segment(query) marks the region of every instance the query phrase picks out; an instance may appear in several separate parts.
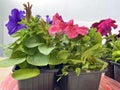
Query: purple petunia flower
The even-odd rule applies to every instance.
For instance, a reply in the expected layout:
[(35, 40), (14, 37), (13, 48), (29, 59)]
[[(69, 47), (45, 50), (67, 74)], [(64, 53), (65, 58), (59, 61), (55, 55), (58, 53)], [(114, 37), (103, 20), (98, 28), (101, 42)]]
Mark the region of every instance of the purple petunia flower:
[(13, 9), (11, 12), (11, 17), (9, 14), (9, 20), (7, 24), (6, 25), (6, 26), (8, 30), (9, 35), (11, 35), (15, 33), (16, 32), (21, 29), (26, 28), (26, 26), (22, 24), (18, 24), (18, 22), (20, 22), (22, 18), (25, 18), (24, 14), (26, 13), (24, 11), (20, 11), (17, 9)]
[(52, 24), (52, 20), (50, 19), (49, 15), (46, 15), (46, 22), (50, 24)]

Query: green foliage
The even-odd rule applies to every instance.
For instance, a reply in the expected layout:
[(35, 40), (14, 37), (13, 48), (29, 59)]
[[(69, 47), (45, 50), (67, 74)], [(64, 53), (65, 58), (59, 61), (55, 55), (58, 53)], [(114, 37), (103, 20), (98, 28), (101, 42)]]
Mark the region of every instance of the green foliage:
[[(13, 35), (12, 35), (15, 39), (16, 37), (16, 41), (11, 44), (7, 49), (6, 52), (9, 53), (9, 58), (2, 61), (0, 61), (0, 66), (3, 67), (7, 67), (17, 65), (20, 67), (20, 70), (16, 70), (13, 74), (13, 77), (19, 80), (22, 79), (32, 78), (33, 77), (39, 74), (38, 71), (30, 71), (32, 70), (27, 68), (35, 67), (34, 68), (39, 66), (39, 67), (51, 65), (57, 65), (62, 63), (62, 59), (64, 58), (58, 59), (56, 60), (54, 52), (60, 50), (58, 46), (56, 49), (56, 42), (58, 43), (59, 41), (49, 35), (48, 30), (50, 25), (43, 20), (44, 19), (40, 19), (37, 17), (31, 17), (31, 19), (29, 23), (25, 20), (27, 19), (22, 19), (22, 21), (18, 23), (26, 25), (27, 28), (22, 30), (20, 30)], [(59, 56), (65, 56), (59, 53)], [(26, 72), (28, 72), (28, 76), (27, 74)], [(51, 67), (47, 68), (50, 69), (50, 68)], [(8, 52), (10, 51), (11, 53)], [(59, 50), (56, 50), (57, 49)], [(57, 53), (58, 55), (58, 52)]]
[(116, 62), (120, 62), (120, 39), (115, 40), (117, 41), (112, 42), (113, 44), (112, 59), (115, 63)]
[(65, 62), (64, 68), (62, 69), (63, 75), (67, 75), (69, 71), (70, 72), (72, 71), (76, 72), (77, 75), (80, 75), (80, 72), (83, 71), (99, 70), (103, 70), (107, 67), (107, 63), (102, 61), (101, 59), (100, 61), (100, 59), (103, 54), (103, 53), (106, 49), (103, 47), (102, 42), (102, 38), (99, 32), (98, 34), (95, 29), (91, 28), (93, 29), (90, 29), (88, 35), (84, 36), (86, 37), (81, 37), (75, 41), (76, 40), (71, 41), (67, 46), (71, 48), (67, 48), (65, 49), (69, 51), (66, 51), (70, 53), (70, 54), (66, 61)]
[(109, 35), (103, 38), (104, 41), (105, 39), (105, 42), (103, 46), (103, 47), (107, 49), (104, 51), (104, 55), (101, 57), (104, 58), (111, 60), (112, 56), (113, 48), (115, 48), (114, 43), (115, 41), (116, 43), (117, 38), (115, 34), (110, 34), (112, 35)]
[(6, 51), (10, 51), (9, 58), (2, 61), (0, 61), (0, 66), (5, 67), (16, 65), (20, 67), (20, 69), (15, 71), (12, 76), (16, 79), (21, 80), (31, 78), (36, 76), (40, 74), (40, 71), (37, 69), (40, 68), (46, 69), (45, 66), (48, 69), (55, 68), (60, 65), (62, 65), (62, 67), (57, 68), (61, 70), (63, 75), (67, 75), (70, 71), (73, 72), (74, 72), (79, 76), (82, 70), (83, 71), (102, 70), (105, 68), (106, 68), (107, 64), (99, 59), (102, 56), (105, 49), (102, 44), (102, 38), (101, 34), (96, 32), (96, 29), (91, 28), (86, 36), (81, 36), (80, 34), (77, 38), (71, 39), (70, 39), (64, 34), (56, 36), (51, 36), (48, 32), (50, 26), (51, 25), (47, 23), (42, 19), (37, 18), (39, 17), (31, 17), (30, 21), (28, 22), (27, 23), (26, 19), (22, 19), (22, 21), (18, 23), (20, 24), (24, 24), (28, 28), (20, 30), (13, 35), (16, 39), (16, 41), (11, 44), (7, 49), (9, 49)]

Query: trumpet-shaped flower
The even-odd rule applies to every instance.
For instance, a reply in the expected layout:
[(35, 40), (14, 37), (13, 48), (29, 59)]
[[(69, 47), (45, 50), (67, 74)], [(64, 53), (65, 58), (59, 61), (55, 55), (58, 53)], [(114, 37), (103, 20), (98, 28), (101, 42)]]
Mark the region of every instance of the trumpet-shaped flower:
[(53, 17), (52, 21), (52, 25), (49, 29), (49, 33), (52, 35), (58, 34), (62, 34), (64, 29), (65, 29), (66, 25), (66, 24), (59, 15), (57, 12)]
[(52, 25), (49, 29), (49, 33), (52, 35), (58, 34), (59, 35), (63, 34), (63, 33), (67, 35), (68, 38), (75, 38), (79, 36), (77, 35), (82, 35), (83, 36), (87, 34), (88, 32), (88, 28), (83, 26), (81, 27), (79, 27), (76, 23), (74, 26), (74, 22), (75, 21), (71, 20), (68, 22), (64, 22), (60, 16), (59, 16), (57, 12), (53, 17), (53, 20)]
[(46, 21), (48, 24), (52, 24), (52, 20), (50, 19), (49, 15), (46, 15)]
[(73, 21), (74, 20), (70, 20), (67, 24), (66, 28), (64, 30), (66, 34), (68, 37), (69, 38), (75, 38), (79, 36), (77, 35), (82, 35), (83, 36), (87, 34), (88, 32), (88, 28), (83, 26), (81, 27), (79, 27), (76, 23), (74, 26)]
[(13, 9), (11, 12), (11, 16), (9, 16), (9, 20), (7, 24), (6, 24), (8, 31), (9, 35), (11, 35), (15, 33), (16, 32), (21, 29), (26, 28), (26, 26), (22, 24), (17, 23), (20, 22), (22, 18), (25, 18), (24, 14), (26, 13), (24, 11), (20, 11), (17, 9)]
[(109, 18), (109, 19), (102, 20), (99, 22), (93, 24), (92, 27), (93, 27), (97, 28), (97, 32), (99, 32), (103, 35), (101, 36), (108, 36), (106, 35), (111, 34), (112, 26), (115, 30), (117, 27), (117, 25), (115, 23), (116, 21)]

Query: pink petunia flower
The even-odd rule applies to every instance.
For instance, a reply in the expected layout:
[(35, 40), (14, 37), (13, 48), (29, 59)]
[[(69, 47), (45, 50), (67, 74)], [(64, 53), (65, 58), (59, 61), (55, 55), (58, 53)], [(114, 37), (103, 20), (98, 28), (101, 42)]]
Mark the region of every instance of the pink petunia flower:
[(52, 21), (53, 19), (52, 24), (48, 31), (50, 35), (57, 35), (55, 34), (59, 35), (66, 34), (68, 38), (72, 38), (70, 39), (78, 37), (80, 35), (84, 36), (85, 35), (88, 33), (88, 28), (83, 26), (81, 27), (79, 27), (76, 23), (75, 25), (73, 20), (67, 21), (69, 22), (64, 22), (61, 17), (60, 17), (58, 13), (56, 13), (53, 17)]
[(50, 35), (54, 35), (60, 31), (61, 30), (59, 26), (57, 25), (52, 25), (49, 29), (49, 33)]
[(65, 34), (69, 37), (67, 38), (76, 38), (78, 35), (77, 29), (79, 28), (78, 25), (73, 25), (73, 20), (69, 20), (71, 21), (67, 22), (67, 25), (65, 29), (64, 30)]
[(66, 26), (66, 24), (59, 15), (57, 12), (53, 17), (52, 22), (52, 24), (48, 31), (50, 35), (55, 35), (57, 33), (58, 34), (62, 34), (64, 29)]
[(78, 30), (77, 28), (77, 32), (81, 35), (83, 35), (83, 36), (88, 34), (88, 27), (82, 26), (81, 27), (80, 26)]
[(83, 36), (87, 34), (88, 32), (88, 28), (83, 26), (81, 27), (79, 27), (76, 23), (74, 26), (73, 22), (75, 21), (71, 20), (67, 23), (67, 24), (66, 28), (64, 30), (66, 34), (68, 37), (69, 38), (75, 38), (79, 36), (79, 34)]

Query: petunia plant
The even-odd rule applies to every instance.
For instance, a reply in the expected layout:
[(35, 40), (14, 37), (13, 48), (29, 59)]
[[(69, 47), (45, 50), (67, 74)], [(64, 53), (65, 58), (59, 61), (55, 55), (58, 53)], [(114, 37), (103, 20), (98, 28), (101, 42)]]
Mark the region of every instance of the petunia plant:
[(112, 55), (113, 47), (113, 42), (117, 40), (118, 37), (119, 39), (119, 33), (117, 34), (113, 34), (113, 30), (115, 30), (118, 26), (116, 23), (116, 21), (110, 18), (102, 20), (99, 22), (95, 22), (94, 25), (93, 23), (91, 27), (94, 28), (96, 28), (98, 33), (99, 32), (100, 32), (103, 38), (104, 42), (103, 41), (104, 46), (106, 49), (106, 51), (105, 51), (103, 56), (101, 57), (105, 59), (106, 58), (107, 59), (111, 59)]
[(40, 16), (39, 15), (33, 16), (31, 11), (32, 5), (28, 4), (24, 4), (25, 11), (17, 10), (19, 9), (14, 9), (11, 11), (11, 15), (9, 16), (9, 20), (7, 24), (6, 25), (8, 30), (8, 34), (17, 39), (9, 46), (8, 45), (7, 51), (9, 51), (9, 55), (7, 59), (0, 61), (0, 66), (2, 67), (15, 66), (19, 67), (12, 73), (13, 77), (19, 80), (31, 78), (36, 76), (40, 74), (40, 70), (43, 69), (57, 69), (61, 71), (63, 75), (67, 75), (70, 71), (75, 72), (79, 76), (81, 71), (104, 70), (106, 68), (107, 64), (101, 60), (100, 59), (102, 56), (105, 49), (102, 44), (102, 37), (100, 33), (94, 28), (89, 28), (85, 26), (79, 26), (78, 24), (74, 24), (74, 20), (64, 21), (62, 17), (57, 13), (54, 15), (52, 19), (47, 15), (45, 20)]

